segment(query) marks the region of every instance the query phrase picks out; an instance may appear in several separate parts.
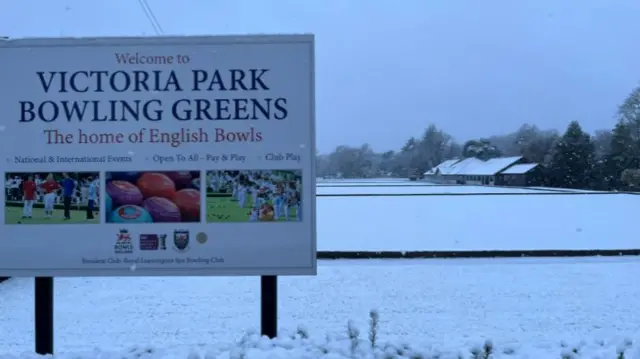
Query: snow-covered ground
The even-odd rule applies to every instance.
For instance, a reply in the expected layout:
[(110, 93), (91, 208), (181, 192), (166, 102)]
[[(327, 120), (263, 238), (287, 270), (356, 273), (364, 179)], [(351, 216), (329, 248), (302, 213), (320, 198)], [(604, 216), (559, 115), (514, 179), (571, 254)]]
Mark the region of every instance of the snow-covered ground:
[[(428, 186), (430, 185), (435, 186), (442, 186), (443, 184), (421, 180), (419, 181), (411, 181), (407, 179), (392, 178), (370, 179), (327, 179), (317, 178), (316, 183), (318, 187), (358, 187), (363, 186), (367, 187), (376, 186)], [(450, 186), (461, 186), (456, 184), (450, 184)]]
[[(403, 352), (406, 358), (473, 358), (472, 351), (489, 339), (495, 346), (495, 358), (618, 358), (616, 351), (625, 349), (625, 358), (640, 359), (640, 348), (632, 342), (640, 340), (640, 287), (634, 284), (640, 271), (640, 257), (617, 258), (529, 259), (399, 260), (319, 261), (319, 276), (280, 278), (280, 326), (292, 333), (302, 324), (312, 339), (283, 338), (270, 342), (251, 335), (238, 344), (247, 329), (259, 327), (259, 278), (68, 278), (56, 280), (56, 349), (70, 359), (99, 358), (248, 358), (294, 359), (333, 358), (400, 358), (385, 354)], [(624, 195), (486, 196), (358, 197), (318, 197), (318, 243), (321, 250), (428, 250), (449, 249), (632, 248), (638, 246), (634, 219), (640, 209), (638, 196)], [(33, 351), (33, 280), (19, 278), (0, 284), (0, 359), (15, 358), (1, 354)], [(379, 356), (371, 355), (367, 342), (369, 309), (380, 311), (379, 342), (393, 344), (393, 348), (377, 349)], [(352, 353), (352, 340), (346, 338), (348, 320), (353, 319), (363, 341)], [(384, 189), (395, 191), (422, 190), (400, 187)], [(356, 186), (351, 191), (370, 191)], [(406, 342), (414, 349), (403, 349)], [(159, 349), (148, 350), (147, 344)]]
[(528, 187), (531, 189), (536, 189), (546, 191), (552, 191), (573, 192), (582, 192), (601, 193), (606, 191), (587, 190), (579, 189), (558, 188), (542, 187)]
[(360, 195), (373, 194), (371, 195), (390, 194), (485, 194), (493, 194), (497, 193), (514, 194), (527, 194), (531, 193), (535, 194), (544, 193), (556, 193), (556, 191), (545, 190), (541, 189), (533, 189), (509, 187), (499, 187), (460, 185), (441, 186), (435, 185), (408, 185), (404, 184), (398, 185), (391, 185), (387, 184), (379, 186), (370, 185), (364, 186), (317, 186), (316, 190), (316, 194), (321, 195), (347, 195), (351, 194)]
[[(637, 216), (640, 211), (640, 197), (628, 194), (495, 196), (433, 196), (397, 197), (317, 197), (318, 239), (319, 250), (461, 250), (532, 249), (630, 249), (640, 247), (640, 242), (637, 236)], [(406, 187), (398, 187), (384, 190), (404, 191)], [(433, 187), (443, 189), (448, 187)]]
[(362, 179), (329, 179), (317, 178), (316, 181), (318, 186), (325, 185), (350, 185), (355, 186), (362, 185), (391, 184), (396, 185), (401, 184), (412, 185), (429, 183), (421, 181), (411, 181), (407, 179), (395, 178), (384, 178)]
[[(345, 336), (347, 321), (352, 318), (366, 340), (369, 308), (380, 311), (379, 340), (451, 352), (468, 349), (490, 338), (500, 350), (510, 349), (522, 354), (533, 350), (554, 355), (529, 358), (560, 358), (562, 340), (570, 346), (587, 345), (614, 352), (616, 346), (626, 338), (640, 338), (640, 287), (635, 285), (640, 268), (640, 258), (592, 259), (378, 260), (321, 262), (318, 277), (280, 278), (280, 325), (293, 331), (302, 323), (313, 338), (323, 342), (326, 332)], [(259, 328), (259, 278), (142, 278), (82, 279), (56, 279), (56, 338), (58, 351), (77, 352), (101, 348), (124, 348), (142, 343), (175, 350), (185, 353), (191, 348), (203, 350), (233, 343), (248, 328)], [(0, 348), (0, 352), (20, 353), (32, 348), (33, 306), (33, 280), (15, 279), (0, 285)]]

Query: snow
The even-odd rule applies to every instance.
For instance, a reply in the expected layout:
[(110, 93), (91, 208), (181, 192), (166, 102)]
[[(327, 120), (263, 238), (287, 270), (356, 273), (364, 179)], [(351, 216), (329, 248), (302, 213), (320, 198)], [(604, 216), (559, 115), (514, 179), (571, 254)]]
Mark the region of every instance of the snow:
[(421, 180), (419, 181), (415, 181), (395, 179), (394, 180), (380, 181), (363, 181), (355, 182), (349, 181), (332, 181), (324, 180), (320, 182), (317, 182), (317, 188), (324, 187), (355, 187), (353, 188), (362, 187), (390, 187), (413, 186), (443, 186), (440, 184)]
[(472, 171), (476, 167), (481, 166), (486, 162), (475, 158), (467, 158), (450, 167), (441, 169), (441, 174), (446, 175), (450, 175), (461, 174), (465, 175)]
[[(320, 261), (318, 277), (286, 277), (280, 279), (280, 326), (293, 331), (301, 324), (309, 328), (311, 337), (322, 342), (326, 334), (345, 335), (347, 321), (352, 319), (366, 339), (369, 309), (376, 309), (380, 312), (379, 340), (396, 344), (409, 343), (418, 348), (434, 348), (445, 352), (466, 351), (490, 338), (500, 350), (510, 348), (519, 353), (539, 352), (553, 355), (528, 358), (559, 358), (561, 340), (574, 347), (582, 341), (610, 352), (626, 337), (639, 339), (640, 305), (640, 287), (634, 284), (640, 271), (640, 258), (619, 258), (548, 259), (402, 260)], [(259, 278), (68, 278), (56, 280), (56, 349), (63, 353), (79, 353), (91, 351), (96, 347), (120, 350), (134, 345), (151, 344), (186, 354), (190, 350), (215, 351), (231, 345), (248, 329), (257, 329), (259, 324)], [(33, 320), (33, 279), (14, 279), (0, 285), (2, 300), (0, 308), (0, 352), (20, 353), (31, 349)], [(280, 356), (274, 350), (272, 358), (295, 358), (295, 352)], [(604, 348), (594, 344), (597, 340), (606, 343)]]
[(579, 192), (586, 193), (584, 192), (598, 193), (607, 192), (605, 191), (590, 190), (576, 189), (561, 188), (541, 187), (527, 187), (533, 190), (553, 191), (558, 192)]
[(451, 160), (446, 160), (440, 164), (424, 173), (426, 175), (431, 175), (436, 174), (436, 170), (444, 171), (453, 166), (457, 163), (461, 161), (460, 159), (449, 159)]
[(481, 176), (492, 176), (521, 159), (523, 157), (519, 156), (517, 157), (508, 157), (496, 158), (490, 159), (482, 164), (475, 166), (469, 171), (461, 172), (457, 172), (464, 175)]
[(518, 164), (510, 167), (502, 172), (501, 174), (524, 174), (528, 172), (538, 166), (538, 164), (534, 163), (530, 164)]
[[(254, 277), (112, 278), (73, 278), (55, 279), (56, 350), (61, 358), (139, 359), (144, 358), (230, 359), (399, 358), (422, 358), (426, 359), (469, 358), (489, 339), (494, 348), (493, 359), (524, 358), (617, 358), (617, 350), (624, 350), (626, 359), (640, 359), (640, 301), (640, 287), (635, 285), (640, 268), (639, 257), (595, 258), (553, 258), (414, 260), (356, 260), (320, 261), (317, 277), (284, 277), (279, 279), (279, 317), (282, 336), (273, 342), (246, 331), (259, 327), (259, 279)], [(637, 196), (622, 194), (586, 195), (510, 196), (318, 197), (318, 241), (320, 249), (390, 250), (485, 249), (554, 249), (637, 248), (635, 221), (640, 205)], [(0, 359), (33, 358), (33, 285), (33, 278), (15, 278), (0, 285)], [(379, 310), (378, 346), (372, 351), (368, 338), (370, 309)], [(347, 337), (347, 322), (353, 321), (351, 333), (360, 331), (360, 342)], [(397, 191), (427, 190), (400, 186), (384, 190)], [(341, 187), (321, 187), (317, 190), (336, 191)], [(353, 186), (350, 191), (371, 191)], [(432, 186), (442, 191), (454, 187)]]
[(542, 190), (520, 188), (508, 187), (491, 187), (460, 185), (443, 185), (407, 186), (404, 185), (400, 186), (364, 186), (360, 187), (350, 186), (338, 187), (318, 186), (316, 190), (316, 195), (347, 195), (351, 194), (358, 195), (364, 195), (368, 194), (375, 195), (387, 194), (391, 195), (404, 194), (477, 194), (500, 193), (532, 193), (551, 192)]
[(373, 186), (410, 186), (431, 184), (427, 182), (423, 182), (411, 181), (408, 179), (392, 178), (370, 179), (330, 179), (316, 178), (317, 183), (316, 183), (318, 187), (327, 186)]
[[(94, 358), (107, 359), (152, 359), (159, 358), (214, 359), (309, 359), (317, 358), (332, 359), (458, 359), (466, 358), (513, 359), (563, 358), (634, 359), (640, 358), (640, 350), (633, 346), (633, 340), (626, 339), (611, 343), (599, 341), (588, 342), (584, 341), (571, 346), (565, 343), (549, 348), (543, 348), (507, 345), (498, 347), (490, 340), (469, 347), (445, 350), (430, 346), (421, 348), (407, 343), (383, 343), (372, 345), (367, 333), (354, 333), (322, 338), (309, 338), (301, 331), (271, 340), (253, 333), (247, 333), (236, 343), (206, 348), (193, 348), (189, 350), (174, 350), (159, 349), (149, 346), (135, 346), (123, 351), (106, 351), (95, 350), (56, 356), (51, 358), (82, 359)], [(0, 355), (0, 359), (30, 359), (43, 358), (30, 354), (24, 354), (20, 356)]]
[(317, 197), (317, 228), (319, 250), (452, 250), (539, 249), (630, 249), (638, 247), (637, 228), (637, 215), (640, 211), (640, 201), (637, 195), (625, 194), (599, 194), (571, 195), (559, 193), (557, 195), (437, 196), (383, 197)]

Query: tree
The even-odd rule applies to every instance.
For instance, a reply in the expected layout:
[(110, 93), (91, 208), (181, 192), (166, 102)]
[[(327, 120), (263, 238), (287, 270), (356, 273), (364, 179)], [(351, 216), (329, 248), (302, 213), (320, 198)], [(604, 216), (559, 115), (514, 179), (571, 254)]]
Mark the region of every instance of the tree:
[(640, 85), (639, 87), (634, 88), (621, 105), (619, 106), (618, 111), (619, 121), (628, 126), (629, 126), (631, 137), (635, 143), (636, 149), (635, 147), (636, 155), (640, 155)]
[(619, 121), (612, 132), (609, 152), (605, 159), (604, 164), (603, 186), (607, 189), (615, 189), (623, 186), (622, 175), (623, 171), (630, 168), (638, 168), (638, 158), (635, 154), (635, 149), (636, 145), (632, 133), (632, 128), (627, 122)]
[(563, 136), (559, 139), (554, 147), (549, 170), (549, 175), (551, 184), (558, 187), (575, 188), (582, 189), (589, 188), (593, 183), (593, 171), (595, 163), (595, 148), (589, 134), (585, 133), (577, 121), (572, 121)]
[(483, 160), (487, 160), (493, 158), (500, 157), (502, 154), (500, 150), (496, 146), (492, 145), (490, 141), (486, 139), (481, 139), (479, 140), (473, 140), (467, 141), (463, 147), (462, 154), (464, 158), (474, 157)]
[(418, 169), (423, 172), (436, 166), (445, 160), (446, 153), (450, 151), (452, 141), (452, 137), (432, 124), (426, 129), (418, 145), (418, 160), (416, 161)]
[(600, 159), (605, 157), (611, 152), (611, 148), (613, 133), (609, 130), (597, 130), (593, 138), (596, 154), (596, 158)]

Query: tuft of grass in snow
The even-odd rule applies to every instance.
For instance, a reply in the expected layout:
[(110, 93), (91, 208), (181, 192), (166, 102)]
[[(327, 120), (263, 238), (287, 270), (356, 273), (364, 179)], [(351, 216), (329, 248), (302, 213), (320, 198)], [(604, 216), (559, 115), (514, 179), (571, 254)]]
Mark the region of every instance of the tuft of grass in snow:
[(349, 339), (350, 343), (350, 347), (351, 355), (355, 357), (356, 351), (358, 348), (359, 337), (360, 333), (358, 328), (356, 327), (354, 322), (350, 320), (347, 325), (347, 335)]
[(377, 310), (371, 310), (369, 314), (370, 319), (369, 332), (369, 339), (372, 350), (373, 349), (377, 348), (376, 347), (378, 335), (379, 314)]
[(474, 359), (493, 359), (494, 349), (493, 343), (489, 340), (487, 340), (482, 347), (476, 346), (478, 347), (472, 347), (471, 350), (471, 358)]
[[(340, 335), (325, 334), (324, 338), (314, 340), (305, 326), (298, 326), (295, 331), (288, 333), (284, 332), (277, 338), (271, 339), (261, 336), (257, 331), (247, 331), (238, 341), (227, 346), (220, 345), (209, 348), (200, 348), (204, 353), (195, 350), (185, 353), (165, 355), (165, 348), (159, 351), (152, 347), (136, 346), (126, 351), (114, 353), (96, 351), (89, 353), (77, 353), (66, 355), (57, 355), (48, 359), (171, 359), (175, 358), (198, 359), (508, 359), (545, 359), (549, 358), (578, 359), (596, 358), (601, 359), (640, 359), (640, 351), (635, 354), (632, 340), (626, 339), (617, 346), (602, 340), (595, 340), (591, 343), (581, 342), (577, 345), (570, 345), (565, 342), (560, 343), (561, 352), (557, 352), (558, 348), (546, 348), (543, 353), (530, 351), (520, 346), (514, 346), (496, 348), (491, 340), (487, 340), (481, 345), (451, 352), (439, 351), (433, 348), (418, 350), (415, 345), (403, 343), (386, 343), (381, 341), (380, 316), (378, 310), (370, 310), (368, 320), (368, 338), (361, 338), (360, 330), (352, 320), (348, 322), (346, 328), (346, 337), (344, 332)], [(43, 359), (43, 357), (27, 354), (19, 356), (5, 356), (0, 353), (0, 359)]]

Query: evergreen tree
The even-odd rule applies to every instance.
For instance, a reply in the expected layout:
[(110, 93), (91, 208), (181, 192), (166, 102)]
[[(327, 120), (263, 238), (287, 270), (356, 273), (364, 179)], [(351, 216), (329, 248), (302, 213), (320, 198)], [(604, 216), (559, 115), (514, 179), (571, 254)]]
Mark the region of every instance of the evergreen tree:
[(593, 143), (589, 134), (585, 133), (577, 121), (572, 121), (563, 136), (559, 139), (554, 148), (549, 171), (550, 180), (552, 185), (559, 187), (582, 189), (590, 188), (593, 184), (593, 171), (595, 163), (595, 148)]
[(502, 154), (499, 148), (491, 144), (490, 140), (484, 139), (478, 140), (471, 140), (466, 142), (463, 148), (462, 154), (464, 158), (474, 157), (485, 161), (493, 158), (500, 157)]
[(636, 146), (635, 148), (636, 156), (640, 156), (640, 132), (640, 86), (633, 89), (620, 106), (618, 112), (619, 120), (629, 127), (629, 132)]
[(635, 151), (636, 145), (633, 136), (632, 126), (625, 122), (621, 121), (613, 129), (609, 153), (605, 159), (605, 165), (604, 185), (605, 189), (618, 189), (624, 186), (621, 180), (622, 172), (626, 169), (638, 167), (638, 159), (635, 155)]

